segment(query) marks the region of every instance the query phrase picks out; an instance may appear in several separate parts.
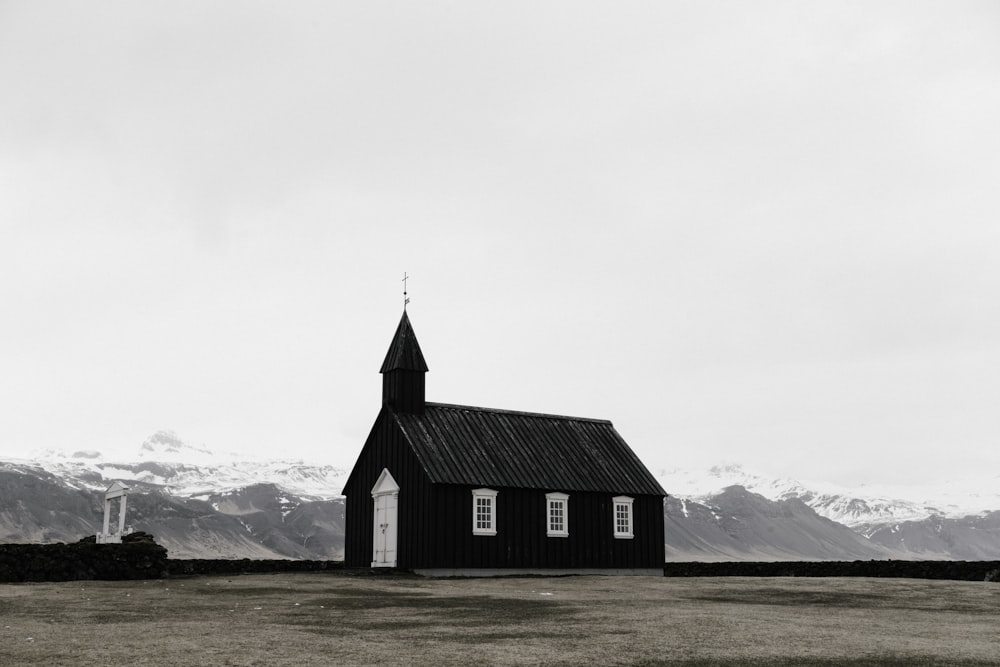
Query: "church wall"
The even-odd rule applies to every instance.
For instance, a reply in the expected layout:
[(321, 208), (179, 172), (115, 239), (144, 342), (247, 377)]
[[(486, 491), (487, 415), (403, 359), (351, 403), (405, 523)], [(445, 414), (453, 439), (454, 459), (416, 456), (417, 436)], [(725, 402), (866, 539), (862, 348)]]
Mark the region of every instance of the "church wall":
[(424, 528), (430, 521), (428, 495), (428, 483), (420, 465), (388, 410), (382, 409), (356, 463), (346, 489), (345, 534), (345, 564), (351, 567), (367, 567), (371, 564), (373, 539), (373, 502), (371, 491), (383, 468), (387, 468), (400, 487), (397, 544), (397, 567), (412, 568), (425, 551), (431, 537)]
[(546, 533), (546, 492), (560, 490), (498, 489), (496, 517), (497, 536), (484, 536), (472, 534), (472, 486), (433, 485), (435, 538), (425, 560), (421, 557), (414, 566), (432, 568), (661, 568), (664, 562), (663, 541), (662, 498), (651, 496), (636, 496), (633, 508), (635, 537), (631, 539), (616, 539), (613, 534), (612, 513), (612, 493), (569, 493), (569, 537), (548, 537)]

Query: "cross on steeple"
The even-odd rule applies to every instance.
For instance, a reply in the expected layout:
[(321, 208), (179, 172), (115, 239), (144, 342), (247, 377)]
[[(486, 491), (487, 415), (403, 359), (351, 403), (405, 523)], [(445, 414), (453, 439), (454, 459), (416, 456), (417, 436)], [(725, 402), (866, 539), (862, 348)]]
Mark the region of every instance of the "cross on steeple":
[(404, 312), (406, 308), (406, 306), (410, 301), (407, 295), (407, 281), (409, 277), (405, 271), (404, 274), (404, 278), (401, 280), (404, 284), (404, 289), (403, 293), (404, 299)]

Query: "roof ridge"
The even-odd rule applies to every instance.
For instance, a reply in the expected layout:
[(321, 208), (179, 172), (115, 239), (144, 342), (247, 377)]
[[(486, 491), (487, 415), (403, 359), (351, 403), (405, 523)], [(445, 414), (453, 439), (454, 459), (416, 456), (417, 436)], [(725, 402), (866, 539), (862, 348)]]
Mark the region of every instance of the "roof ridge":
[(579, 417), (546, 413), (542, 413), (503, 409), (435, 402), (425, 402), (425, 407), (433, 407), (449, 409), (455, 409), (502, 414), (506, 414), (529, 417), (555, 419), (572, 421), (598, 423), (612, 425), (611, 420), (583, 417)]

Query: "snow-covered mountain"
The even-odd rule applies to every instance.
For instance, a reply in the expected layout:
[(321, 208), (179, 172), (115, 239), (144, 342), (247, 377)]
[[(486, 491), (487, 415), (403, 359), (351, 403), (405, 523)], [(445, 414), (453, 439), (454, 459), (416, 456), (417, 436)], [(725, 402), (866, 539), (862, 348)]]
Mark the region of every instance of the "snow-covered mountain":
[(699, 501), (715, 496), (729, 486), (739, 486), (774, 501), (799, 499), (822, 516), (847, 526), (866, 535), (887, 526), (937, 517), (958, 519), (969, 516), (980, 516), (987, 512), (1000, 509), (1000, 476), (968, 480), (948, 480), (933, 486), (905, 487), (875, 486), (841, 487), (828, 483), (768, 476), (752, 472), (740, 465), (720, 465), (701, 471), (673, 469), (659, 471), (657, 478), (669, 494), (678, 498)]
[(1000, 510), (957, 518), (934, 516), (917, 521), (907, 521), (874, 529), (869, 536), (870, 542), (900, 552), (914, 554), (923, 559), (996, 560), (1000, 554)]
[(340, 493), (348, 472), (338, 467), (288, 459), (250, 460), (231, 455), (221, 456), (203, 447), (190, 446), (170, 431), (160, 431), (143, 442), (133, 456), (111, 461), (98, 451), (37, 452), (28, 459), (0, 459), (0, 542), (69, 542), (96, 533), (102, 520), (104, 491), (116, 480), (131, 487), (127, 514), (129, 527), (153, 534), (173, 558), (304, 558), (325, 559), (342, 557), (344, 540), (344, 505)]
[(670, 495), (665, 504), (666, 548), (668, 560), (778, 560), (929, 559), (992, 560), (1000, 557), (1000, 478), (946, 482), (932, 487), (871, 487), (841, 488), (833, 485), (760, 475), (737, 465), (725, 465), (702, 471), (678, 470), (660, 471), (659, 480)]
[(668, 561), (717, 561), (760, 560), (764, 561), (845, 560), (898, 558), (901, 554), (890, 547), (874, 544), (862, 535), (841, 524), (821, 516), (799, 499), (772, 500), (734, 484), (699, 501), (670, 497), (665, 501), (665, 550)]
[(219, 455), (206, 448), (188, 445), (172, 431), (161, 431), (152, 435), (141, 444), (134, 456), (121, 460), (108, 460), (102, 453), (95, 451), (80, 451), (70, 454), (49, 450), (33, 454), (29, 460), (13, 460), (8, 463), (38, 467), (59, 477), (72, 487), (80, 489), (103, 490), (114, 481), (137, 482), (150, 486), (161, 487), (172, 495), (191, 498), (206, 498), (210, 495), (238, 490), (255, 484), (270, 483), (306, 500), (329, 500), (339, 497), (349, 471), (329, 465), (309, 463), (296, 459), (250, 460), (232, 454)]
[(209, 449), (188, 444), (183, 441), (173, 431), (159, 431), (143, 442), (139, 449), (139, 455), (144, 460), (151, 460), (191, 464), (210, 464), (217, 459), (216, 455)]

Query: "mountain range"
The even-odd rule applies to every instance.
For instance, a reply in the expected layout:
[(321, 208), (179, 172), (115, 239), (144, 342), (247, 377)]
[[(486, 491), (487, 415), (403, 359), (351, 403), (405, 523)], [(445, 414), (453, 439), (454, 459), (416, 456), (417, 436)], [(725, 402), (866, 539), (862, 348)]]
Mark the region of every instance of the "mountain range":
[(347, 472), (334, 466), (310, 464), (299, 460), (256, 461), (216, 456), (211, 451), (187, 445), (173, 433), (165, 430), (146, 439), (130, 462), (106, 461), (100, 452), (83, 451), (66, 454), (51, 451), (36, 453), (28, 459), (0, 460), (0, 542), (70, 542), (98, 532), (103, 519), (103, 493), (114, 480), (129, 486), (125, 528), (150, 532), (173, 558), (280, 558), (335, 559), (343, 558), (344, 532), (344, 500), (339, 495)]
[[(130, 486), (126, 525), (153, 534), (173, 558), (280, 558), (339, 559), (344, 553), (344, 501), (340, 494), (349, 469), (291, 459), (256, 461), (217, 455), (205, 448), (189, 446), (173, 432), (161, 431), (148, 438), (128, 461), (108, 460), (98, 451), (38, 452), (25, 459), (0, 459), (0, 542), (69, 542), (97, 532), (103, 517), (103, 491), (115, 480)], [(1000, 478), (988, 478), (981, 483), (910, 489), (849, 489), (757, 474), (734, 464), (701, 471), (663, 470), (655, 473), (669, 495), (665, 502), (666, 560), (704, 560), (1000, 559)]]
[(927, 486), (847, 489), (828, 484), (762, 476), (737, 465), (715, 466), (706, 471), (660, 470), (657, 477), (670, 495), (665, 504), (667, 560), (778, 560), (933, 559), (983, 560), (1000, 558), (1000, 476)]

